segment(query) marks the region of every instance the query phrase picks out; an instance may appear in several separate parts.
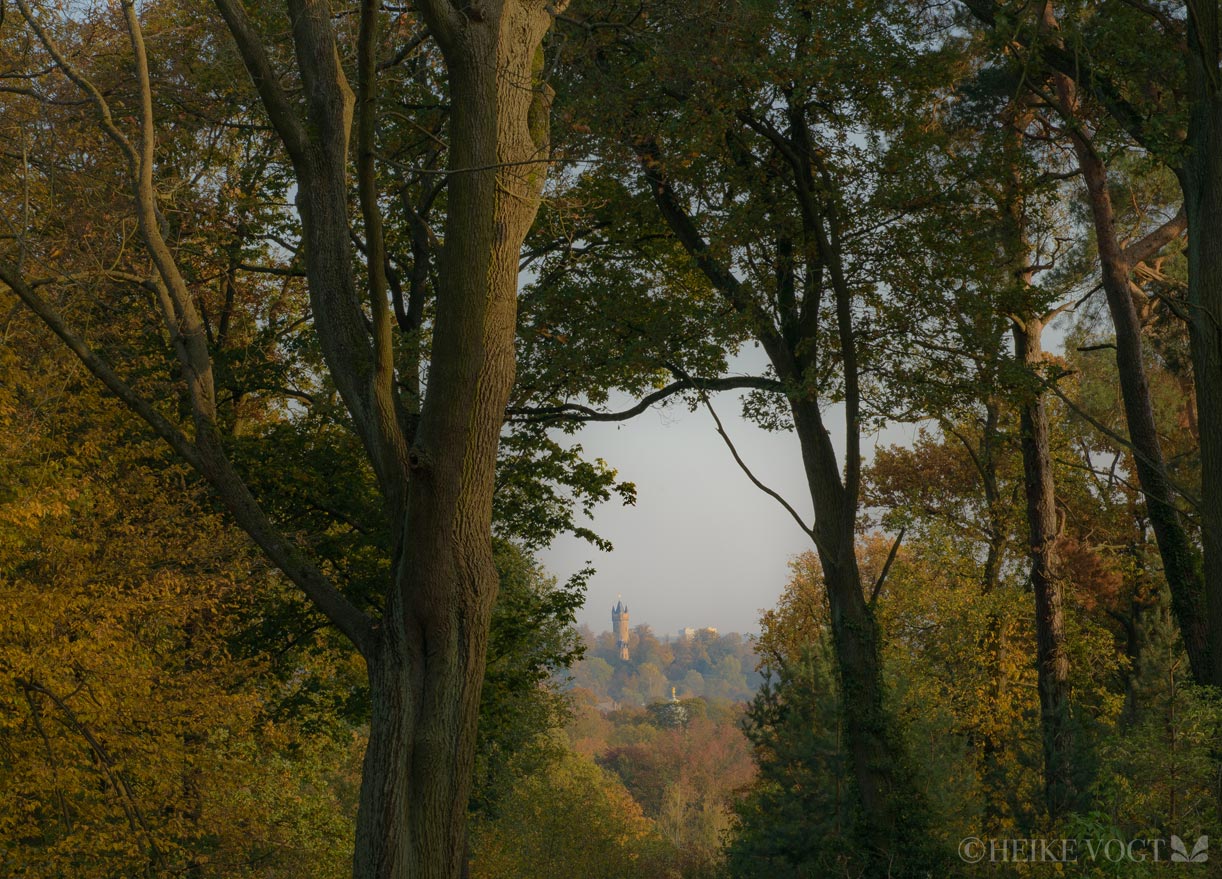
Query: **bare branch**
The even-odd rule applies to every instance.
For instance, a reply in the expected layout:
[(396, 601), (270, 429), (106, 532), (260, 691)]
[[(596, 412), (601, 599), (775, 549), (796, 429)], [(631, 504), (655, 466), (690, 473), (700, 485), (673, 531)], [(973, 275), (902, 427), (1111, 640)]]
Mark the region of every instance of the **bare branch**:
[(750, 317), (761, 343), (784, 378), (796, 378), (798, 372), (791, 353), (785, 345), (770, 315), (751, 295), (728, 267), (716, 260), (710, 247), (664, 173), (656, 143), (641, 140), (630, 145), (636, 154), (646, 183), (661, 214), (688, 254), (712, 285), (737, 311)]
[(1123, 253), (1128, 266), (1134, 266), (1153, 257), (1166, 245), (1180, 236), (1187, 229), (1187, 219), (1185, 210), (1182, 205), (1175, 216), (1137, 241), (1123, 248)]
[(776, 491), (766, 485), (756, 477), (742, 458), (714, 409), (706, 393), (701, 391), (700, 395), (704, 406), (713, 418), (718, 433), (726, 445), (735, 461), (754, 486), (780, 504), (799, 526), (805, 534), (809, 536), (822, 553), (824, 549), (820, 544), (819, 537), (813, 528), (805, 523), (801, 516), (785, 498)]

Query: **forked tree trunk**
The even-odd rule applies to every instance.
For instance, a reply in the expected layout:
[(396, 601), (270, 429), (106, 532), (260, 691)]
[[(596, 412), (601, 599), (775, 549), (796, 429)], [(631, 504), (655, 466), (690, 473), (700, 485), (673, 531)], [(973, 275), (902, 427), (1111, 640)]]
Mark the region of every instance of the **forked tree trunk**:
[[(358, 45), (359, 106), (346, 78), (328, 0), (286, 0), (301, 93), (290, 94), (242, 0), (214, 0), (294, 167), (313, 321), (328, 368), (376, 475), (391, 536), (392, 582), (388, 584), (383, 615), (375, 621), (358, 608), (268, 519), (225, 454), (217, 424), (211, 360), (193, 297), (160, 233), (153, 180), (155, 149), (154, 103), (139, 17), (133, 3), (120, 4), (129, 32), (140, 100), (140, 140), (136, 145), (115, 127), (107, 100), (57, 47), (24, 0), (17, 8), (53, 60), (95, 105), (100, 125), (126, 156), (142, 235), (158, 271), (157, 291), (190, 395), (196, 435), (191, 438), (122, 380), (9, 265), (0, 264), (0, 277), (59, 335), (86, 367), (211, 483), (243, 529), (367, 659), (372, 712), (359, 809), (353, 872), (357, 879), (458, 879), (463, 872), (466, 820), (490, 616), (498, 585), (491, 547), (491, 513), (498, 440), (514, 375), (518, 261), (522, 243), (539, 207), (547, 164), (550, 91), (542, 81), (542, 40), (563, 3), (533, 0), (478, 0), (460, 7), (449, 0), (417, 0), (448, 67), (451, 111), (445, 242), (440, 256), (427, 395), (417, 418), (409, 418), (398, 392), (383, 269), (375, 165), (378, 0), (361, 0)], [(351, 243), (349, 153), (354, 117), (357, 121), (357, 181), (369, 247), (367, 291), (361, 291)]]
[(505, 407), (513, 383), (518, 265), (521, 245), (538, 209), (547, 160), (547, 89), (538, 82), (540, 45), (552, 19), (544, 4), (510, 1), (495, 9), (431, 10), (427, 20), (442, 47), (449, 74), (451, 123), (448, 207), (428, 389), (410, 456), (411, 479), (395, 583), (369, 667), (373, 712), (361, 794), (354, 873), (356, 879), (457, 879), (463, 874), (467, 806), (473, 771), (478, 713), (491, 611), (497, 588), (490, 533), (496, 452)]
[[(323, 351), (379, 480), (392, 536), (392, 572), (383, 613), (361, 646), (367, 662), (371, 704), (370, 737), (363, 770), (354, 858), (355, 879), (458, 879), (464, 870), (467, 805), (472, 781), (478, 713), (491, 611), (498, 586), (491, 545), (491, 513), (498, 439), (515, 371), (516, 297), (519, 251), (539, 206), (547, 166), (549, 89), (541, 82), (541, 44), (557, 7), (540, 0), (489, 0), (459, 7), (448, 0), (418, 0), (421, 12), (446, 61), (451, 109), (445, 235), (440, 255), (427, 394), (417, 416), (410, 419), (397, 396), (375, 174), (377, 4), (363, 0), (358, 55), (358, 104), (340, 65), (327, 0), (289, 0), (298, 65), (307, 94), (305, 119), (296, 119), (294, 106), (278, 88), (261, 42), (236, 0), (217, 0), (297, 170), (310, 296)], [(368, 285), (373, 338), (363, 316), (350, 241), (348, 145), (354, 114), (357, 121), (357, 179), (368, 242)]]
[[(1030, 582), (1034, 594), (1036, 615), (1038, 689), (1041, 711), (1045, 799), (1049, 814), (1055, 819), (1069, 811), (1075, 798), (1075, 780), (1072, 762), (1072, 738), (1068, 706), (1068, 659), (1063, 612), (1063, 585), (1058, 573), (1057, 546), (1059, 534), (1045, 392), (1033, 389), (1020, 403), (1021, 441), (1029, 532)], [(1037, 374), (1043, 358), (1041, 343), (1043, 323), (1033, 315), (1013, 328), (1016, 361)]]

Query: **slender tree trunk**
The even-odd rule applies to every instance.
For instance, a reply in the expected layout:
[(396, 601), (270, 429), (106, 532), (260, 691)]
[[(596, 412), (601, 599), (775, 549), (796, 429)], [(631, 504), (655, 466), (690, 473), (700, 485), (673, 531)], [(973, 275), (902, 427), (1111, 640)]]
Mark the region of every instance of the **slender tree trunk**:
[(1106, 170), (1094, 151), (1083, 145), (1078, 147), (1079, 160), (1087, 185), (1101, 259), (1103, 283), (1116, 337), (1116, 360), (1136, 472), (1161, 556), (1173, 606), (1195, 678), (1203, 683), (1209, 680), (1208, 658), (1209, 650), (1204, 588), (1191, 544), (1176, 505), (1155, 421), (1144, 361), (1140, 322), (1131, 292), (1130, 265), (1116, 238), (1114, 214), (1107, 188)]
[[(1188, 221), (1188, 293), (1190, 338), (1200, 431), (1201, 471), (1201, 529), (1204, 560), (1205, 612), (1208, 636), (1207, 681), (1222, 688), (1222, 98), (1213, 82), (1219, 75), (1216, 60), (1207, 72), (1195, 56), (1190, 73), (1193, 100), (1188, 133), (1187, 158), (1179, 174)], [(1207, 42), (1217, 50), (1217, 4), (1203, 3), (1215, 35)], [(1194, 41), (1194, 29), (1190, 28), (1189, 43)]]
[[(1068, 659), (1063, 613), (1063, 585), (1058, 573), (1057, 544), (1059, 535), (1045, 393), (1034, 389), (1022, 400), (1020, 410), (1031, 568), (1030, 579), (1036, 606), (1037, 661), (1044, 764), (1045, 799), (1050, 816), (1056, 818), (1071, 809), (1075, 796), (1075, 783), (1072, 762), (1072, 740), (1068, 707)], [(1043, 359), (1041, 340), (1043, 325), (1039, 318), (1028, 317), (1022, 326), (1014, 325), (1015, 359), (1029, 370), (1037, 371)]]
[(961, 438), (978, 471), (985, 500), (988, 520), (988, 539), (986, 555), (982, 573), (982, 593), (988, 595), (999, 586), (1006, 538), (1005, 507), (998, 487), (996, 451), (999, 440), (1000, 402), (991, 397), (985, 401), (985, 416), (978, 448), (973, 452), (966, 439)]
[[(1059, 534), (1046, 393), (1040, 382), (1043, 363), (1042, 336), (1047, 318), (1029, 308), (1011, 320), (1015, 362), (1030, 376), (1030, 386), (1019, 389), (1018, 402), (1029, 540), (1030, 582), (1035, 601), (1037, 682), (1041, 711), (1041, 736), (1044, 761), (1044, 789), (1047, 812), (1054, 819), (1070, 810), (1076, 795), (1072, 758), (1073, 746), (1068, 713), (1068, 658), (1063, 611), (1063, 584), (1058, 574), (1057, 545)], [(1000, 207), (1009, 224), (1006, 244), (1014, 264), (1013, 278), (1020, 291), (1027, 292), (1035, 272), (1029, 264), (1031, 252), (1023, 209), (1024, 186), (1017, 161), (1010, 166), (1010, 179)], [(1012, 109), (1007, 148), (1019, 153), (1023, 133), (1032, 120), (1031, 96), (1021, 96)]]
[[(1008, 682), (1006, 669), (1007, 649), (1007, 634), (1004, 621), (998, 613), (990, 609), (978, 647), (988, 665), (988, 675), (991, 685), (988, 697), (992, 704), (992, 710), (986, 710), (982, 726), (975, 731), (978, 743), (977, 769), (983, 790), (985, 829), (998, 828), (1005, 817), (1004, 802), (1005, 779), (1002, 770), (1006, 743), (995, 720), (996, 710), (1007, 692)], [(1000, 585), (1006, 536), (1005, 509), (998, 485), (997, 462), (997, 446), (1000, 440), (1001, 405), (994, 396), (985, 401), (985, 417), (977, 451), (972, 456), (980, 476), (988, 517), (988, 535), (986, 556), (983, 568), (981, 590), (982, 596), (990, 596)]]
[(843, 720), (849, 756), (866, 825), (864, 839), (899, 846), (916, 845), (914, 840), (902, 839), (902, 813), (912, 792), (904, 787), (907, 778), (890, 720), (885, 710), (879, 630), (871, 607), (866, 601), (855, 551), (856, 507), (840, 479), (830, 441), (815, 403), (795, 401), (792, 406), (809, 487), (816, 512), (817, 548), (825, 580), (836, 660), (840, 679)]
[[(1137, 479), (1146, 502), (1150, 523), (1155, 535), (1176, 616), (1195, 679), (1204, 684), (1210, 680), (1209, 641), (1204, 584), (1197, 569), (1195, 555), (1174, 500), (1173, 492), (1155, 421), (1144, 360), (1141, 324), (1132, 293), (1130, 260), (1117, 238), (1114, 210), (1108, 189), (1107, 168), (1086, 135), (1075, 127), (1075, 88), (1067, 75), (1054, 74), (1061, 108), (1071, 127), (1070, 138), (1086, 185), (1100, 258), (1102, 281), (1116, 337), (1116, 361)], [(1045, 7), (1045, 24), (1056, 27), (1049, 7)]]

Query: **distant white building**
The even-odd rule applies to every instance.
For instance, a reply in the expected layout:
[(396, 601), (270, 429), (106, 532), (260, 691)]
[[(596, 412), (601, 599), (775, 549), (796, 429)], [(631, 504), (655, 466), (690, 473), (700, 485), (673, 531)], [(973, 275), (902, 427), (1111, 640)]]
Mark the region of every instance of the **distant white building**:
[(715, 627), (693, 628), (695, 627), (684, 627), (679, 630), (679, 638), (682, 640), (693, 640), (698, 634), (705, 633), (716, 636), (718, 631)]

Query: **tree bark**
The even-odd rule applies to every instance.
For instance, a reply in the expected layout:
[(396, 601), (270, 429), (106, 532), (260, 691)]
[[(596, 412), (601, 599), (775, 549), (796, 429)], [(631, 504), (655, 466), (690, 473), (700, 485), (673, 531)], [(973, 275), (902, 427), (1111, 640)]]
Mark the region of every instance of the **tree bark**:
[(519, 250), (540, 203), (548, 149), (546, 123), (550, 92), (539, 82), (541, 42), (552, 20), (543, 3), (509, 2), (461, 13), (447, 3), (425, 11), (447, 62), (452, 113), (448, 205), (428, 387), (409, 455), (412, 482), (402, 529), (402, 552), (379, 643), (369, 664), (373, 714), (359, 810), (354, 875), (360, 879), (459, 879), (465, 862), (466, 814), (473, 769), (476, 729), (491, 610), (497, 587), (490, 532), (496, 451), (513, 378)]
[(1146, 505), (1150, 524), (1155, 535), (1174, 610), (1195, 679), (1203, 684), (1209, 682), (1209, 638), (1204, 589), (1192, 547), (1175, 501), (1156, 425), (1144, 361), (1140, 320), (1133, 300), (1129, 260), (1117, 241), (1113, 208), (1107, 186), (1106, 168), (1091, 146), (1080, 136), (1074, 136), (1075, 151), (1086, 182), (1100, 256), (1103, 284), (1116, 338), (1116, 361), (1136, 474)]
[(1188, 294), (1190, 341), (1196, 390), (1201, 452), (1201, 526), (1204, 561), (1205, 610), (1208, 627), (1208, 683), (1222, 688), (1222, 96), (1218, 80), (1218, 6), (1216, 0), (1188, 6), (1188, 71), (1190, 110), (1185, 159), (1178, 173), (1188, 220)]
[[(1045, 392), (1033, 389), (1021, 400), (1020, 415), (1031, 568), (1029, 581), (1035, 596), (1038, 687), (1041, 709), (1045, 799), (1049, 815), (1055, 819), (1070, 810), (1077, 794), (1072, 762), (1072, 739), (1068, 706), (1069, 668), (1063, 612), (1063, 584), (1058, 574), (1057, 545), (1059, 536)], [(1041, 341), (1043, 322), (1032, 315), (1021, 324), (1014, 324), (1015, 360), (1037, 374), (1043, 359)]]
[[(1116, 361), (1135, 469), (1160, 553), (1172, 603), (1195, 680), (1205, 684), (1210, 680), (1208, 627), (1204, 587), (1189, 538), (1174, 502), (1173, 490), (1155, 422), (1144, 360), (1140, 319), (1133, 299), (1130, 254), (1120, 246), (1116, 231), (1115, 214), (1108, 187), (1107, 168), (1078, 119), (1075, 81), (1062, 72), (1052, 73), (1061, 115), (1065, 118), (1073, 150), (1085, 182), (1100, 259), (1102, 282), (1116, 337)], [(1144, 251), (1156, 251), (1184, 229), (1181, 215), (1133, 246), (1138, 259), (1148, 257)], [(1042, 26), (1058, 45), (1057, 23), (1051, 3), (1043, 5)]]
[(836, 661), (840, 676), (845, 732), (862, 808), (875, 836), (895, 829), (898, 820), (897, 775), (899, 755), (884, 704), (884, 686), (881, 670), (880, 635), (873, 613), (865, 598), (855, 550), (856, 507), (850, 504), (835, 464), (835, 454), (815, 403), (794, 401), (792, 405), (796, 432), (800, 440), (807, 481), (816, 512), (817, 549), (826, 584)]

